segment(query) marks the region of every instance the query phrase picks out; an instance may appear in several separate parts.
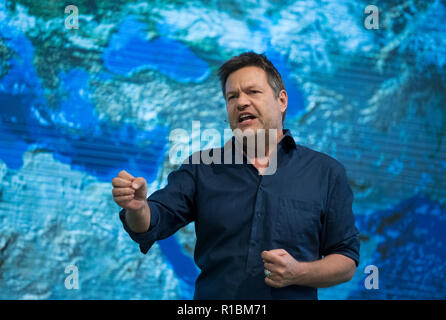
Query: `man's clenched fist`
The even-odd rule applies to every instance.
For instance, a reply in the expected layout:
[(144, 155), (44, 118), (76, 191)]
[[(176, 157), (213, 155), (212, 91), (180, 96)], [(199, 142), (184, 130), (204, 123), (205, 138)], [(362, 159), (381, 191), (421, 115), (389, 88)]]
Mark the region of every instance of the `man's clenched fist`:
[(272, 287), (279, 288), (294, 284), (295, 284), (298, 279), (302, 271), (301, 263), (292, 257), (286, 250), (282, 249), (273, 249), (275, 250), (265, 251), (261, 252), (261, 257), (264, 262), (264, 269), (269, 271), (269, 275), (265, 279), (266, 284)]
[(123, 170), (119, 173), (117, 177), (113, 178), (112, 182), (113, 188), (112, 192), (114, 201), (121, 207), (128, 210), (132, 210), (136, 211), (141, 209), (145, 205), (147, 196), (147, 183), (145, 179), (141, 177), (136, 178), (131, 175), (127, 172)]

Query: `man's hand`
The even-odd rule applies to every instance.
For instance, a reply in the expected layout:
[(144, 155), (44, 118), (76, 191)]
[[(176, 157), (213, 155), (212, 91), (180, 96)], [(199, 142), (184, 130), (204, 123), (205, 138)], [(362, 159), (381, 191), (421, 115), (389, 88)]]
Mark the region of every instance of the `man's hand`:
[(303, 270), (301, 264), (291, 256), (288, 252), (283, 249), (276, 249), (268, 251), (262, 251), (261, 256), (264, 262), (264, 269), (270, 271), (269, 277), (265, 277), (265, 283), (272, 287), (279, 288), (294, 284), (299, 275)]
[(130, 210), (137, 211), (143, 208), (146, 202), (147, 194), (147, 183), (145, 179), (141, 177), (135, 178), (127, 172), (123, 170), (112, 181), (113, 188), (112, 192), (114, 201), (121, 207), (125, 209)]
[(325, 288), (345, 282), (350, 281), (355, 273), (356, 265), (354, 260), (341, 254), (331, 254), (326, 256), (322, 259), (310, 262), (300, 262), (293, 258), (288, 252), (283, 249), (274, 249), (276, 250), (264, 251), (260, 254), (264, 262), (264, 269), (270, 271), (269, 277), (265, 277), (265, 281), (267, 285), (278, 288), (290, 285), (298, 285), (319, 288)]

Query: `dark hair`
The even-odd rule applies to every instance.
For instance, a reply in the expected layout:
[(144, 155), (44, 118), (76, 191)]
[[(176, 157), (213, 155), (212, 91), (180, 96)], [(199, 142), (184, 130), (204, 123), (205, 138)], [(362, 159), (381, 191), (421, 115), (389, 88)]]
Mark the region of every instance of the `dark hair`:
[[(225, 88), (227, 79), (230, 74), (242, 68), (250, 66), (255, 66), (260, 68), (264, 70), (267, 76), (268, 83), (277, 97), (278, 97), (281, 90), (285, 90), (285, 87), (282, 78), (280, 74), (274, 66), (267, 58), (264, 54), (259, 54), (252, 52), (246, 52), (233, 57), (227, 61), (219, 68), (218, 73), (221, 83), (223, 95), (225, 98), (226, 96)], [(282, 123), (285, 119), (286, 109), (282, 116)]]

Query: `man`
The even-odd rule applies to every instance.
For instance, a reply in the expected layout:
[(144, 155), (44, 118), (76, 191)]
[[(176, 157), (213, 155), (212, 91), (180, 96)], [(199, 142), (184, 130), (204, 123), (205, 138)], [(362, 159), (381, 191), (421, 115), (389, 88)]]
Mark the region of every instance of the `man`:
[[(233, 157), (237, 150), (243, 150), (243, 164), (194, 164), (187, 161), (169, 175), (166, 187), (155, 192), (147, 199), (147, 184), (144, 178), (132, 176), (124, 170), (112, 181), (114, 201), (121, 207), (120, 218), (126, 231), (140, 246), (141, 252), (146, 253), (156, 240), (168, 237), (187, 224), (194, 221), (197, 240), (194, 255), (195, 262), (201, 270), (195, 285), (194, 299), (317, 299), (317, 288), (332, 286), (352, 279), (359, 261), (359, 241), (352, 211), (353, 195), (348, 183), (343, 165), (327, 155), (296, 144), (289, 131), (282, 129), (288, 101), (284, 85), (280, 75), (266, 56), (248, 52), (232, 58), (220, 67), (219, 73), (231, 128), (237, 134), (225, 145)], [(248, 152), (245, 136), (255, 135), (255, 148), (264, 147), (257, 135), (263, 131), (276, 133), (273, 145), (265, 144), (264, 153)], [(271, 165), (273, 157), (277, 162), (272, 174), (264, 174)]]

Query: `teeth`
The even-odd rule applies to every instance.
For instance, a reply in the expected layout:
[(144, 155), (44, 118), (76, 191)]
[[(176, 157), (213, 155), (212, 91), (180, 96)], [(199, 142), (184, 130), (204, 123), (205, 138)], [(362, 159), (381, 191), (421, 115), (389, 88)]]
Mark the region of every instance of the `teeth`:
[(240, 116), (240, 121), (242, 121), (248, 118), (254, 118), (254, 116), (247, 114), (245, 115)]

